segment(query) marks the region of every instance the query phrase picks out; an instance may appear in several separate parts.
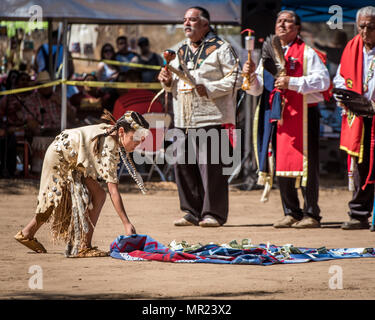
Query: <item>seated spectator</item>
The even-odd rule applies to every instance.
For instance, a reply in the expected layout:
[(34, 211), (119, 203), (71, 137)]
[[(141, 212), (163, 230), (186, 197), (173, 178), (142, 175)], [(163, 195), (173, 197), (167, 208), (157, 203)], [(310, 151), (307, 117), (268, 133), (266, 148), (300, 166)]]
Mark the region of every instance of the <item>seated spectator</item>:
[[(38, 109), (33, 107), (29, 105), (28, 101), (32, 91), (28, 91), (22, 93), (7, 95), (2, 98), (0, 102), (0, 114), (5, 120), (7, 126), (9, 130), (14, 131), (24, 131), (25, 130), (27, 134), (33, 135), (35, 130), (38, 130), (38, 123), (36, 120), (40, 115)], [(14, 88), (22, 88), (29, 87), (31, 83), (31, 80), (28, 74), (22, 72), (18, 74), (16, 79)], [(28, 106), (25, 105), (27, 101)]]
[[(80, 122), (85, 120), (90, 122), (92, 120), (93, 121), (100, 120), (103, 110), (103, 100), (108, 100), (107, 94), (98, 88), (92, 87), (84, 86), (82, 91), (78, 93), (73, 95), (70, 99), (70, 103), (77, 109), (77, 117)], [(83, 79), (83, 81), (97, 81), (96, 75), (88, 74)]]
[(3, 89), (6, 90), (10, 90), (15, 88), (16, 84), (16, 82), (19, 72), (18, 70), (13, 69), (11, 70), (10, 70), (5, 80), (4, 87)]
[[(120, 89), (119, 93), (120, 97), (116, 100), (113, 111), (113, 116), (117, 119), (121, 117), (126, 111), (131, 110), (135, 111), (141, 114), (147, 113), (151, 102), (155, 95), (154, 91), (143, 89)], [(121, 72), (118, 77), (117, 82), (132, 82), (137, 83), (141, 82), (141, 77), (140, 72), (134, 70), (130, 70), (126, 73)], [(152, 105), (150, 112), (163, 112), (163, 106), (157, 99)]]
[[(98, 67), (96, 74), (97, 79), (100, 81), (113, 81), (117, 76), (119, 71), (118, 67), (114, 65), (110, 65), (103, 62), (99, 62)], [(112, 45), (108, 43), (107, 43), (102, 46), (101, 53), (101, 60), (116, 60), (115, 57), (115, 51)]]
[[(20, 101), (27, 98), (30, 94), (30, 92), (8, 95), (1, 98), (0, 103), (0, 176), (8, 178), (14, 176), (16, 168), (16, 159), (17, 153), (16, 146), (17, 137), (22, 137), (26, 134), (31, 137), (34, 130), (37, 126), (30, 115), (25, 111)], [(22, 88), (30, 86), (30, 78), (28, 74), (24, 73), (19, 73), (15, 81), (14, 88)], [(10, 84), (8, 88), (12, 88)]]
[[(56, 136), (61, 130), (61, 100), (60, 87), (54, 92), (52, 86), (38, 89), (29, 95), (27, 104), (32, 106), (35, 111), (36, 108), (39, 115), (37, 119), (40, 125), (39, 135), (46, 136)], [(51, 79), (47, 71), (42, 71), (38, 75), (34, 85), (39, 85), (51, 82)], [(70, 127), (75, 118), (76, 110), (68, 101), (67, 104), (67, 113), (68, 127)]]
[[(150, 65), (163, 66), (163, 60), (161, 56), (150, 50), (150, 46), (148, 38), (144, 37), (141, 37), (138, 41), (138, 45), (140, 48), (141, 55), (140, 56), (139, 63), (141, 64)], [(142, 82), (153, 82), (157, 81), (157, 77), (160, 70), (144, 69), (142, 69)]]
[[(117, 52), (115, 56), (116, 61), (131, 63), (139, 63), (139, 56), (137, 53), (128, 50), (128, 46), (127, 37), (123, 36), (121, 36), (117, 38), (116, 43), (118, 51)], [(131, 69), (130, 67), (126, 66), (120, 66), (120, 70), (121, 72), (125, 72)]]
[[(52, 85), (51, 87), (40, 88), (34, 91), (28, 98), (28, 101), (24, 103), (38, 112), (39, 116), (37, 119), (39, 126), (37, 133), (32, 139), (31, 148), (31, 171), (38, 174), (41, 172), (44, 156), (48, 147), (54, 139), (54, 138), (61, 130), (61, 88), (59, 85), (54, 92)], [(47, 71), (42, 71), (38, 75), (34, 84), (39, 85), (51, 82), (51, 79)], [(67, 127), (70, 128), (75, 118), (75, 107), (74, 109), (67, 100)]]

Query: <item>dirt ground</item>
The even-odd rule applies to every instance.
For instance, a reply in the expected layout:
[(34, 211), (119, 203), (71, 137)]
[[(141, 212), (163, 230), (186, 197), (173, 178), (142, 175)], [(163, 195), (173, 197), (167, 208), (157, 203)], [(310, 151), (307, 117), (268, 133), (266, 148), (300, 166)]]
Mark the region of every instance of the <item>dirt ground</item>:
[[(0, 299), (283, 299), (347, 299), (362, 300), (375, 298), (375, 282), (371, 280), (375, 264), (375, 259), (370, 258), (326, 261), (289, 265), (257, 266), (245, 265), (181, 264), (165, 263), (152, 261), (128, 262), (111, 258), (68, 259), (63, 256), (64, 244), (51, 244), (48, 226), (43, 226), (36, 236), (48, 250), (48, 254), (35, 254), (16, 242), (13, 237), (31, 218), (35, 209), (38, 183), (34, 181), (0, 180)], [(322, 228), (306, 230), (284, 229), (273, 229), (272, 223), (283, 216), (278, 190), (273, 190), (270, 200), (267, 204), (260, 203), (261, 190), (244, 191), (232, 190), (230, 194), (230, 212), (227, 224), (221, 228), (173, 227), (173, 219), (180, 217), (178, 195), (174, 183), (148, 183), (149, 193), (144, 196), (128, 184), (123, 183), (121, 188), (126, 209), (139, 234), (146, 234), (166, 245), (173, 240), (205, 244), (210, 242), (223, 243), (236, 239), (251, 238), (253, 244), (266, 243), (281, 245), (289, 243), (295, 246), (336, 248), (343, 247), (374, 247), (375, 234), (368, 230), (344, 231), (339, 228), (340, 223), (348, 219), (346, 213), (350, 194), (344, 186), (321, 188), (319, 201), (323, 217)], [(122, 225), (108, 197), (94, 235), (93, 244), (104, 250), (108, 250), (110, 243), (119, 235), (123, 234)], [(34, 265), (41, 266), (43, 274), (43, 289), (29, 289), (29, 268)], [(335, 275), (331, 266), (340, 266), (342, 271), (342, 289), (329, 289), (330, 278)]]

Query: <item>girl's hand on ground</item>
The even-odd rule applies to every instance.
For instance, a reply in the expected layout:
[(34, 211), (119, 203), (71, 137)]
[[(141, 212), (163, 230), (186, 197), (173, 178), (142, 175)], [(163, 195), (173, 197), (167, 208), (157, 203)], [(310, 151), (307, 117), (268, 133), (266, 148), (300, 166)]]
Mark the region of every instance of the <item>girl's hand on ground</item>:
[(129, 223), (124, 226), (125, 228), (125, 235), (130, 236), (133, 234), (136, 234), (136, 231), (134, 226), (130, 223)]

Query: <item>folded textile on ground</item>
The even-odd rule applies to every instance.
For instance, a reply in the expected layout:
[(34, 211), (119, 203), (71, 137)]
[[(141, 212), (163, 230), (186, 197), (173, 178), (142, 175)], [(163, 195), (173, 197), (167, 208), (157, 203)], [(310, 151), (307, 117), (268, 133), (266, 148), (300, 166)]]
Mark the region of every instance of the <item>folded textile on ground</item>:
[(110, 246), (110, 256), (114, 258), (130, 261), (140, 261), (149, 260), (169, 262), (176, 262), (234, 264), (265, 265), (296, 263), (301, 263), (315, 261), (323, 261), (336, 259), (355, 258), (364, 258), (375, 257), (375, 248), (346, 248), (326, 249), (325, 247), (317, 248), (309, 248), (295, 247), (289, 244), (288, 245), (280, 246), (266, 244), (252, 245), (248, 239), (243, 239), (240, 245), (235, 241), (221, 245), (211, 243), (206, 245), (199, 244), (190, 246), (184, 241), (178, 244), (173, 240), (168, 248), (147, 235), (138, 235), (126, 236), (120, 235), (114, 240)]

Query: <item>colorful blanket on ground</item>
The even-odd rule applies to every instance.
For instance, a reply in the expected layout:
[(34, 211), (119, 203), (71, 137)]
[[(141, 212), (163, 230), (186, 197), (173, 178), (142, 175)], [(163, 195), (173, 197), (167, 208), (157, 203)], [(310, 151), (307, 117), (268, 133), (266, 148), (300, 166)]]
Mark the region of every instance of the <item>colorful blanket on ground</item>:
[(282, 246), (278, 246), (266, 244), (252, 245), (249, 239), (242, 240), (240, 244), (235, 240), (227, 244), (220, 245), (211, 243), (206, 245), (199, 244), (190, 246), (185, 242), (177, 243), (173, 240), (168, 247), (146, 235), (121, 236), (116, 238), (110, 246), (110, 253), (111, 257), (124, 260), (133, 261), (151, 260), (169, 262), (211, 263), (230, 264), (270, 265), (282, 263), (301, 263), (313, 261), (323, 261), (335, 259), (375, 257), (375, 248), (349, 248), (327, 249), (325, 247), (317, 248), (307, 248), (295, 247), (289, 244)]

